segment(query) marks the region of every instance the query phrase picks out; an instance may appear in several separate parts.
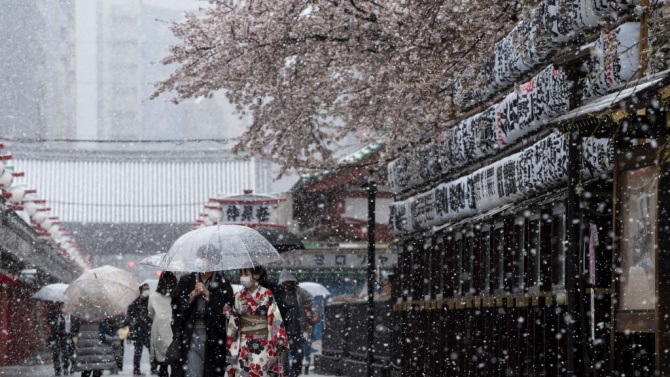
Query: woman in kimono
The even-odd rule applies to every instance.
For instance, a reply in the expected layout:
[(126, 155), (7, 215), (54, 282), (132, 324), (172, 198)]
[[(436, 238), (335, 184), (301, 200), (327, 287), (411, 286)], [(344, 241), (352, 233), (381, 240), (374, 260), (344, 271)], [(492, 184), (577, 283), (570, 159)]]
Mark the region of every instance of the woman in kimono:
[(233, 308), (226, 306), (223, 311), (224, 315), (230, 316), (227, 331), (227, 338), (226, 347), (228, 359), (227, 377), (238, 377), (242, 375), (250, 377), (280, 377), (284, 376), (281, 362), (282, 354), (288, 351), (288, 339), (282, 321), (280, 312), (271, 291), (261, 286), (258, 281), (262, 272), (262, 267), (256, 267), (252, 269), (241, 269), (240, 274), (240, 282), (244, 289), (235, 294)]

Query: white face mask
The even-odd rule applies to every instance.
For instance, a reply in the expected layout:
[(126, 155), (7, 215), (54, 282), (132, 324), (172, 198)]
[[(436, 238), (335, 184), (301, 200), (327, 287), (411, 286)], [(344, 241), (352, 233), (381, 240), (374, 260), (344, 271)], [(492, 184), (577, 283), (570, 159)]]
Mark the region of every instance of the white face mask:
[(255, 281), (249, 276), (241, 276), (240, 279), (240, 283), (244, 288), (249, 289), (253, 287), (255, 283)]
[(150, 293), (149, 290), (145, 290), (143, 291), (142, 292), (142, 296), (145, 297), (149, 297)]

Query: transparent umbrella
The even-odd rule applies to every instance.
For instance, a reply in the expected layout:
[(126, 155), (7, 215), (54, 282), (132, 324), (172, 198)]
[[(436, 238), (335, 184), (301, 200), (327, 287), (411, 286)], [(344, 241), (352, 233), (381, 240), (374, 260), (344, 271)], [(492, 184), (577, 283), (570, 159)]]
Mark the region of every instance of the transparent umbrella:
[(139, 286), (136, 276), (129, 272), (112, 266), (103, 266), (95, 269), (87, 270), (79, 278), (72, 282), (65, 292), (64, 311), (69, 314), (89, 321), (102, 319), (119, 314), (129, 306), (139, 295)]
[(304, 289), (314, 296), (321, 296), (325, 297), (331, 294), (329, 290), (324, 286), (318, 283), (312, 282), (301, 282), (298, 286)]
[(250, 268), (255, 266), (277, 264), (282, 263), (282, 258), (274, 247), (260, 234), (252, 228), (236, 225), (215, 225), (188, 232), (175, 241), (173, 245), (161, 261), (159, 267), (165, 270), (174, 271), (204, 272)]
[(64, 293), (70, 284), (60, 283), (46, 285), (39, 289), (32, 297), (33, 299), (38, 300), (58, 302), (64, 302)]
[(141, 265), (159, 267), (160, 265), (161, 260), (162, 260), (166, 253), (159, 253), (147, 257), (143, 259), (138, 263)]

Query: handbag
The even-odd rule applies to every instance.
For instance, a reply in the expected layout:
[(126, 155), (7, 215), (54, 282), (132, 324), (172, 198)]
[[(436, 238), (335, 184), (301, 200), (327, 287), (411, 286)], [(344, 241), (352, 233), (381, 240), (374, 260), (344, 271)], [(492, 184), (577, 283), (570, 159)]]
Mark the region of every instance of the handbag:
[(168, 365), (177, 365), (182, 364), (183, 358), (183, 332), (179, 332), (176, 336), (174, 336), (172, 341), (168, 347), (166, 352), (165, 363)]
[(129, 326), (124, 326), (126, 327), (122, 327), (117, 330), (118, 337), (122, 340), (126, 340), (128, 337), (130, 330)]

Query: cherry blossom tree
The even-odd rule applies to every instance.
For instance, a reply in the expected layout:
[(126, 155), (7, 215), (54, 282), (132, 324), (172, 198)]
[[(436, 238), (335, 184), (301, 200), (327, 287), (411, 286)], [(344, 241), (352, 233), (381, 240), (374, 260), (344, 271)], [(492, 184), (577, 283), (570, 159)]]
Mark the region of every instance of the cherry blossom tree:
[[(634, 0), (613, 0), (588, 3), (577, 0), (536, 1), (468, 0), (209, 0), (209, 6), (196, 13), (188, 13), (183, 21), (174, 23), (171, 30), (182, 42), (172, 48), (162, 63), (178, 65), (173, 74), (157, 85), (153, 98), (165, 92), (175, 93), (174, 101), (201, 96), (206, 97), (223, 90), (242, 116), (249, 115), (253, 121), (234, 147), (235, 152), (253, 155), (278, 163), (286, 170), (324, 169), (337, 166), (337, 157), (345, 142), (355, 135), (360, 143), (384, 141), (384, 147), (371, 163), (381, 166), (398, 155), (399, 150), (410, 150), (453, 125), (458, 118), (478, 104), (491, 100), (492, 93), (515, 89), (509, 86), (544, 65), (551, 56), (567, 46), (583, 43), (586, 36), (609, 23), (616, 24), (621, 17), (637, 17), (645, 11), (650, 12), (652, 45), (647, 56), (661, 63), (656, 72), (667, 65), (666, 53), (669, 37), (667, 3), (659, 0), (643, 0), (634, 10)], [(502, 71), (524, 61), (528, 71), (505, 77), (506, 85), (491, 75), (494, 63), (493, 54), (508, 51), (513, 60)], [(588, 18), (578, 11), (578, 7), (591, 9)]]
[(249, 153), (278, 163), (285, 169), (321, 169), (335, 165), (337, 152), (346, 138), (355, 132), (360, 142), (383, 141), (386, 147), (378, 156), (378, 163), (390, 159), (399, 148), (417, 144), (435, 128), (453, 118), (454, 112), (450, 96), (453, 82), (463, 71), (481, 62), (495, 41), (511, 29), (525, 7), (534, 5), (507, 1), (460, 0), (438, 1), (295, 0), (249, 1), (229, 0), (212, 1), (201, 13), (188, 13), (184, 20), (173, 24), (172, 31), (183, 42), (172, 47), (163, 64), (178, 63), (178, 68), (169, 78), (157, 85), (155, 97), (164, 92), (176, 91), (175, 102), (187, 98), (210, 95), (222, 89), (241, 115), (250, 114), (253, 121), (234, 148), (236, 152)]

